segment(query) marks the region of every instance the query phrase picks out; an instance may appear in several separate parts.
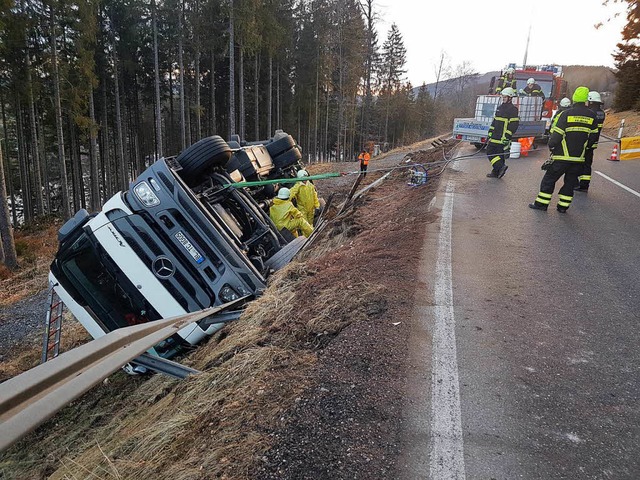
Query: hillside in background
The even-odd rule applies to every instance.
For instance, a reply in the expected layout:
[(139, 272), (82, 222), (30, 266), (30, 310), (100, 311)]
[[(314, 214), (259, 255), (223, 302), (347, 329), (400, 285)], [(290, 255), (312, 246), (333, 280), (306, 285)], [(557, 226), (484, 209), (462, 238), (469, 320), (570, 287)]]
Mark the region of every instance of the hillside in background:
[[(574, 65), (570, 66), (563, 66), (564, 78), (568, 81), (569, 92), (581, 85), (588, 86), (591, 90), (595, 90), (601, 92), (614, 92), (617, 83), (613, 69), (603, 66), (589, 66)], [(469, 86), (473, 88), (474, 94), (480, 94), (488, 92), (491, 78), (500, 74), (500, 71), (494, 71), (481, 74), (469, 79)], [(443, 95), (454, 90), (451, 86), (459, 84), (459, 78), (452, 78), (440, 82), (438, 89)], [(426, 85), (427, 89), (433, 97), (437, 86), (434, 82)], [(416, 95), (421, 87), (420, 86), (413, 88)]]

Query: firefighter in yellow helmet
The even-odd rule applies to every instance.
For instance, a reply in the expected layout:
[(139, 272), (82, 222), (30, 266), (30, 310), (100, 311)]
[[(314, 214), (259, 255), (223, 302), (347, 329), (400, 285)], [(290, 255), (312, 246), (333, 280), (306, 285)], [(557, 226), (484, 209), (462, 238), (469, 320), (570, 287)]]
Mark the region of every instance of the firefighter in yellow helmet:
[(299, 230), (306, 237), (310, 236), (313, 228), (307, 221), (301, 212), (294, 206), (290, 200), (290, 189), (283, 187), (278, 190), (277, 197), (273, 199), (273, 204), (270, 208), (269, 215), (278, 230), (285, 229), (289, 231), (297, 238)]
[[(303, 215), (309, 224), (313, 226), (315, 209), (320, 208), (320, 204), (315, 186), (309, 180), (304, 180), (296, 183), (290, 190), (290, 199), (295, 202), (298, 209)], [(302, 169), (297, 172), (297, 178), (303, 178), (308, 177), (308, 172)]]
[(578, 176), (581, 172), (585, 161), (585, 152), (592, 149), (598, 138), (598, 122), (596, 113), (587, 107), (589, 88), (580, 85), (575, 91), (572, 98), (573, 103), (572, 107), (560, 113), (552, 129), (548, 145), (551, 151), (550, 161), (544, 163), (542, 169), (546, 170), (540, 185), (540, 190), (534, 202), (528, 205), (531, 209), (546, 211), (551, 201), (556, 182), (564, 175), (564, 185), (559, 189), (557, 209), (560, 213), (566, 213), (572, 202), (574, 188), (578, 183)]

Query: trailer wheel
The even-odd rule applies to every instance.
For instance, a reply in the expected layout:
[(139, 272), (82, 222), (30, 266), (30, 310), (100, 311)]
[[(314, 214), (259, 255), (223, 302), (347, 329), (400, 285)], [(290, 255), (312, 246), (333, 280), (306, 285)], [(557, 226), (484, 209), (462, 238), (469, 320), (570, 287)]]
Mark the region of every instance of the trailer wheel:
[(231, 155), (231, 151), (227, 143), (220, 136), (212, 136), (200, 140), (189, 147), (179, 154), (176, 160), (181, 166), (180, 175), (189, 186), (197, 185), (204, 174), (215, 166), (221, 166), (225, 164)]
[(287, 135), (278, 139), (265, 145), (266, 148), (270, 156), (275, 159), (278, 156), (295, 146), (295, 141), (291, 135)]
[(276, 168), (283, 169), (292, 165), (301, 160), (302, 156), (300, 149), (296, 146), (277, 156), (273, 158), (273, 163)]

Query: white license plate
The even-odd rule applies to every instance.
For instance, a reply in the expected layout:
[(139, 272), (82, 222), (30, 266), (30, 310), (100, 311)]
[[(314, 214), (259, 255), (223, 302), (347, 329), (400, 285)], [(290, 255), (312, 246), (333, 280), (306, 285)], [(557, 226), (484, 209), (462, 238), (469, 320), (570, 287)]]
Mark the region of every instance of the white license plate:
[(199, 265), (201, 263), (205, 260), (203, 257), (181, 231), (180, 231), (175, 234), (176, 238)]
[(481, 137), (479, 136), (470, 135), (466, 135), (465, 138), (467, 141), (472, 142), (479, 142), (481, 141)]

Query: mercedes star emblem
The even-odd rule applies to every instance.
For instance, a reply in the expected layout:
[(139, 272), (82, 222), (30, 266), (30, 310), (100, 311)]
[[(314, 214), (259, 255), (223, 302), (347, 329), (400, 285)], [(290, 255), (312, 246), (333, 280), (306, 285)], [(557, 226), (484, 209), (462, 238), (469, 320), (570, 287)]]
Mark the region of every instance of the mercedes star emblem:
[(152, 267), (155, 275), (159, 278), (163, 279), (167, 279), (171, 277), (175, 272), (175, 266), (169, 258), (165, 256), (160, 256), (154, 260)]

